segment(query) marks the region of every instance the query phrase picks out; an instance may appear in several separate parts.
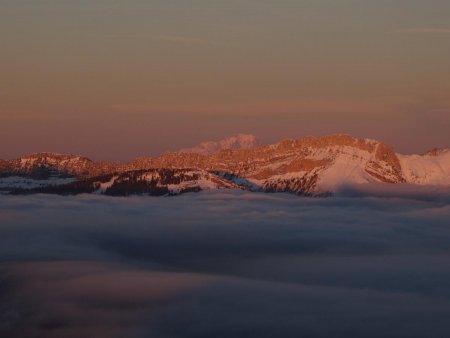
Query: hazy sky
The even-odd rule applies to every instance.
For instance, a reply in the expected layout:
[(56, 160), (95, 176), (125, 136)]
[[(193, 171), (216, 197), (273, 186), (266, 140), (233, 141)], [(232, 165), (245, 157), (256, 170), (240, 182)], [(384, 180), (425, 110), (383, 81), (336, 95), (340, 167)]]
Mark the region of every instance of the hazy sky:
[(150, 155), (192, 145), (206, 139), (217, 139), (239, 132), (254, 133), (265, 143), (285, 138), (341, 132), (384, 140), (403, 152), (421, 152), (434, 146), (450, 147), (450, 0), (140, 0), (0, 0), (0, 158), (12, 158), (27, 153), (44, 150), (85, 154), (95, 159), (130, 159), (137, 155)]

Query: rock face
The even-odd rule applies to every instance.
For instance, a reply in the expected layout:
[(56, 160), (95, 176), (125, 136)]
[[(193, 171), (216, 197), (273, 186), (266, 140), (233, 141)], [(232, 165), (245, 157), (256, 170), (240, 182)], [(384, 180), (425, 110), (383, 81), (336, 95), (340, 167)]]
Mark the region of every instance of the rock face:
[(29, 177), (35, 179), (45, 179), (57, 177), (65, 178), (70, 177), (84, 178), (89, 177), (96, 176), (122, 170), (124, 166), (120, 164), (105, 162), (95, 162), (83, 156), (44, 152), (42, 153), (37, 153), (22, 157), (18, 159), (8, 160), (0, 160), (0, 176), (16, 176)]
[(131, 166), (137, 168), (155, 167), (172, 168), (188, 168), (193, 167), (205, 170), (232, 174), (237, 181), (245, 179), (248, 186), (257, 187), (264, 191), (288, 191), (303, 194), (327, 193), (333, 191), (341, 185), (345, 184), (378, 182), (399, 183), (405, 181), (398, 158), (394, 150), (389, 146), (377, 141), (365, 139), (356, 139), (346, 135), (335, 135), (320, 138), (308, 137), (296, 140), (285, 140), (277, 144), (257, 147), (252, 149), (223, 150), (211, 155), (207, 155), (183, 153), (169, 153), (156, 158), (138, 159), (133, 162)]
[[(64, 155), (48, 153), (35, 154), (15, 160), (0, 162), (0, 176), (25, 176), (37, 179), (41, 179), (72, 177), (76, 182), (68, 183), (73, 187), (80, 182), (88, 182), (89, 188), (82, 192), (99, 192), (106, 193), (130, 191), (149, 194), (155, 194), (162, 191), (167, 194), (218, 188), (239, 188), (254, 191), (277, 192), (290, 192), (305, 195), (326, 195), (334, 192), (346, 185), (383, 182), (392, 184), (401, 183), (450, 185), (450, 151), (434, 151), (421, 156), (415, 155), (406, 156), (398, 154), (388, 145), (371, 139), (359, 139), (346, 135), (333, 135), (319, 138), (311, 137), (284, 140), (272, 145), (256, 146), (250, 137), (239, 137), (238, 149), (234, 149), (236, 138), (219, 145), (200, 147), (203, 151), (182, 151), (167, 153), (155, 158), (139, 158), (129, 163), (94, 162), (81, 156)], [(111, 179), (115, 177), (114, 184), (108, 188), (96, 188), (95, 181), (103, 187), (105, 177)], [(175, 185), (163, 177), (177, 177)], [(248, 143), (240, 142), (247, 139)], [(39, 189), (44, 189), (40, 183)]]
[(95, 165), (92, 161), (84, 157), (78, 156), (53, 153), (37, 153), (13, 160), (0, 162), (0, 170), (2, 175), (10, 175), (27, 176), (38, 179), (43, 179), (58, 176), (87, 176)]

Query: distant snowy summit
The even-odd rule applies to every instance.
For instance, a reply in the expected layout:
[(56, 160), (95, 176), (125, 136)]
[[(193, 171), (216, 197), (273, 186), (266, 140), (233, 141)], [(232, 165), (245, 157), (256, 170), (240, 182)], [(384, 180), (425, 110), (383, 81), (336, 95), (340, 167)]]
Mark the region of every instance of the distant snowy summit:
[(221, 150), (230, 149), (230, 150), (245, 149), (249, 149), (254, 148), (260, 144), (255, 136), (250, 134), (238, 134), (219, 141), (209, 141), (203, 142), (196, 146), (191, 148), (187, 148), (179, 150), (179, 152), (190, 153), (195, 153), (205, 155), (210, 155), (216, 153)]
[(286, 192), (310, 196), (327, 196), (348, 187), (378, 184), (392, 185), (399, 184), (441, 186), (450, 186), (450, 151), (435, 149), (423, 155), (404, 155), (396, 153), (392, 147), (380, 141), (355, 138), (348, 135), (335, 135), (320, 137), (306, 137), (298, 139), (287, 139), (271, 145), (258, 145), (255, 136), (241, 134), (216, 142), (205, 142), (196, 147), (169, 153), (156, 157), (141, 157), (127, 163), (94, 162), (85, 157), (50, 153), (39, 153), (12, 160), (0, 160), (0, 191), (17, 194), (30, 193), (50, 193), (65, 194), (94, 193), (110, 195), (173, 195), (210, 189), (239, 189), (266, 192)]

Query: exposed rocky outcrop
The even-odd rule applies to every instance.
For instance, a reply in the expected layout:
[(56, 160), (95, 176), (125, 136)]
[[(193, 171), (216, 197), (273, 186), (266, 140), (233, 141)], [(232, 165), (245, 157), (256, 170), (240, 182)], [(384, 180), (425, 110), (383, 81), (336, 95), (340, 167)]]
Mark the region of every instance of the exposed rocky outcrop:
[[(450, 152), (437, 150), (422, 156), (416, 155), (405, 156), (397, 154), (391, 146), (374, 140), (353, 138), (347, 135), (333, 135), (317, 138), (312, 136), (299, 139), (288, 139), (272, 145), (220, 149), (209, 154), (181, 151), (168, 153), (152, 158), (148, 157), (138, 158), (128, 163), (93, 162), (87, 158), (80, 156), (45, 153), (34, 154), (18, 159), (0, 161), (0, 176), (23, 176), (34, 179), (64, 178), (71, 177), (78, 182), (89, 182), (98, 177), (117, 177), (114, 186), (121, 191), (127, 187), (135, 192), (150, 185), (149, 181), (140, 179), (130, 188), (136, 173), (141, 173), (160, 172), (164, 170), (172, 170), (176, 177), (184, 177), (179, 184), (189, 190), (216, 188), (239, 188), (255, 191), (278, 192), (291, 192), (307, 195), (325, 195), (337, 190), (341, 185), (381, 182), (385, 183), (450, 184)], [(165, 186), (162, 174), (151, 179), (155, 187)], [(198, 173), (189, 178), (182, 175), (183, 169)], [(191, 182), (188, 189), (184, 182)], [(42, 183), (37, 185), (42, 191)], [(149, 189), (149, 194), (157, 188)]]

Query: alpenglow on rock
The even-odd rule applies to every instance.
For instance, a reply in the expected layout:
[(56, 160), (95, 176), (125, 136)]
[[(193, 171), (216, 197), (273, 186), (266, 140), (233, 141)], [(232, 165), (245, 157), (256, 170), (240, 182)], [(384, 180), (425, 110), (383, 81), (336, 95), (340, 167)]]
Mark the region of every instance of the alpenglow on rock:
[(303, 195), (330, 195), (344, 187), (365, 184), (405, 184), (450, 186), (450, 150), (437, 150), (421, 155), (402, 155), (397, 153), (387, 144), (372, 139), (359, 139), (346, 135), (332, 135), (319, 138), (311, 137), (284, 140), (276, 144), (257, 146), (254, 137), (242, 135), (239, 137), (232, 137), (216, 143), (203, 152), (183, 151), (167, 153), (155, 158), (148, 157), (138, 158), (128, 163), (94, 162), (82, 156), (65, 155), (49, 153), (35, 154), (14, 160), (0, 160), (0, 191), (8, 193), (94, 193), (159, 195), (201, 191), (207, 189), (242, 189), (250, 191), (273, 192), (288, 192)]

